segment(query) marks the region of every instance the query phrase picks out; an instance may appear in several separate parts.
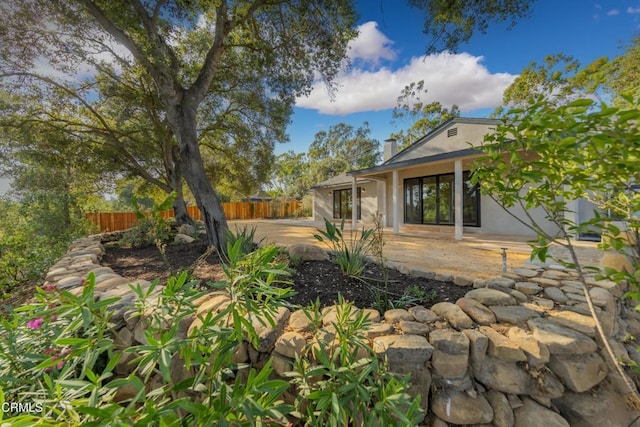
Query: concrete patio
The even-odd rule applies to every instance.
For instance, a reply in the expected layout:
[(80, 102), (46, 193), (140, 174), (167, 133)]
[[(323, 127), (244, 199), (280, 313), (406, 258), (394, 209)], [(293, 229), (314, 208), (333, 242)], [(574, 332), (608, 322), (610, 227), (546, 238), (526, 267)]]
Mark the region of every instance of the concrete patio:
[[(502, 271), (502, 248), (506, 248), (508, 269), (517, 268), (530, 259), (531, 249), (526, 238), (515, 236), (476, 234), (467, 233), (462, 241), (455, 241), (453, 233), (425, 231), (412, 229), (408, 230), (401, 229), (399, 235), (393, 235), (391, 228), (385, 228), (385, 240), (384, 255), (388, 261), (403, 264), (409, 267), (417, 267), (442, 274), (468, 276), (472, 278), (488, 278), (500, 275)], [(256, 238), (283, 246), (299, 243), (313, 244), (322, 247), (327, 247), (313, 237), (319, 227), (324, 229), (324, 223), (304, 220), (268, 220), (230, 221), (229, 225), (231, 229), (256, 226)], [(598, 266), (602, 251), (597, 249), (597, 243), (578, 241), (576, 245), (581, 264)], [(554, 256), (568, 260), (568, 254), (562, 247), (552, 247), (550, 252)]]

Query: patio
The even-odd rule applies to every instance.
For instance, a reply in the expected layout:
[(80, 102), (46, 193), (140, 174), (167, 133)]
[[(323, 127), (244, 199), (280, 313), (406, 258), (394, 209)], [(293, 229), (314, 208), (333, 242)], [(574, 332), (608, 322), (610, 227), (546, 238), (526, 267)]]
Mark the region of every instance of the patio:
[[(409, 267), (418, 267), (443, 274), (476, 278), (489, 278), (502, 274), (502, 248), (506, 248), (508, 270), (519, 267), (530, 258), (531, 249), (524, 237), (480, 234), (473, 235), (468, 232), (461, 241), (454, 240), (454, 233), (426, 231), (413, 228), (403, 230), (397, 235), (392, 234), (391, 228), (385, 228), (385, 242), (384, 255), (388, 261), (404, 264)], [(229, 225), (232, 230), (237, 227), (256, 227), (256, 237), (271, 243), (286, 246), (298, 243), (310, 244), (325, 247), (322, 243), (316, 240), (313, 236), (318, 228), (324, 228), (323, 223), (306, 220), (251, 220), (249, 221), (230, 221)], [(601, 254), (594, 242), (579, 241), (575, 242), (580, 261), (586, 265), (598, 266)], [(550, 253), (557, 257), (568, 259), (568, 254), (562, 247), (552, 247)]]

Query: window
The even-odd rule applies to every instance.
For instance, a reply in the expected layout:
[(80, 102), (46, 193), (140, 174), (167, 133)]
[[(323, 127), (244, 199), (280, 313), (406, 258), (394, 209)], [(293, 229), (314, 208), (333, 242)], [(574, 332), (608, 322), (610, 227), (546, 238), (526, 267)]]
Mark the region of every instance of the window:
[[(337, 219), (344, 218), (352, 218), (352, 208), (353, 204), (352, 197), (352, 189), (333, 190), (333, 218)], [(361, 187), (357, 187), (357, 198), (356, 203), (357, 215), (357, 219), (361, 219)]]
[[(405, 223), (451, 225), (455, 223), (454, 173), (406, 179), (404, 183)], [(470, 173), (466, 170), (463, 174), (463, 224), (469, 226), (480, 226), (480, 204), (479, 189), (477, 185), (473, 185), (470, 180)]]

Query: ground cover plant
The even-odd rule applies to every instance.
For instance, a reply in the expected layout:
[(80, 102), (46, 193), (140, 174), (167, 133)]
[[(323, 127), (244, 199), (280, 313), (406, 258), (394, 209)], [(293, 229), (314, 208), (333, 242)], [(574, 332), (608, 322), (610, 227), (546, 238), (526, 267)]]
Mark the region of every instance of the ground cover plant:
[[(240, 236), (229, 246), (217, 280), (204, 284), (190, 277), (188, 272), (170, 274), (162, 291), (154, 295), (158, 280), (148, 289), (133, 287), (138, 299), (132, 318), (145, 323), (143, 344), (124, 347), (118, 346), (108, 305), (119, 298), (97, 301), (94, 293), (95, 277), (90, 273), (79, 296), (51, 287), (38, 288), (33, 302), (13, 310), (1, 320), (6, 333), (0, 340), (0, 401), (18, 401), (27, 397), (42, 404), (37, 411), (24, 414), (2, 413), (12, 425), (59, 425), (80, 424), (103, 425), (292, 425), (338, 425), (375, 422), (414, 425), (419, 416), (418, 401), (411, 402), (405, 391), (409, 380), (389, 373), (368, 347), (366, 352), (362, 331), (369, 324), (366, 317), (353, 315), (353, 304), (339, 298), (334, 347), (310, 349), (298, 358), (289, 382), (272, 379), (270, 361), (259, 369), (232, 361), (236, 346), (256, 342), (257, 337), (251, 319), (260, 318), (269, 323), (279, 306), (291, 304), (285, 299), (292, 291), (289, 280), (290, 270), (281, 250), (269, 244), (247, 253), (244, 238)], [(179, 326), (196, 312), (195, 299), (208, 292), (221, 292), (231, 297), (229, 304), (219, 313), (199, 316), (200, 326), (186, 332)], [(320, 328), (322, 316), (320, 302), (306, 308), (307, 316), (315, 320), (317, 336), (326, 336), (327, 331)], [(129, 365), (133, 367), (129, 375), (116, 374), (115, 368), (123, 357), (130, 358)], [(300, 390), (294, 402), (284, 403), (283, 394), (292, 385)], [(154, 248), (158, 264), (167, 268), (162, 255)], [(125, 397), (118, 393), (122, 387), (129, 387), (129, 393)]]

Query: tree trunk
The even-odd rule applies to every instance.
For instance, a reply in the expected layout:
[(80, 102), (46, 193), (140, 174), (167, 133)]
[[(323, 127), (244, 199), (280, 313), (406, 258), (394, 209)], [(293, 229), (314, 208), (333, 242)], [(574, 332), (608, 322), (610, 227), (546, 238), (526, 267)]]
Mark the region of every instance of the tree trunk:
[(171, 160), (170, 165), (166, 163), (165, 168), (167, 175), (167, 181), (171, 191), (175, 191), (177, 196), (173, 204), (174, 213), (177, 224), (182, 225), (187, 224), (195, 227), (195, 223), (188, 213), (186, 204), (182, 188), (182, 171), (179, 159), (180, 158), (177, 147), (174, 150), (169, 147)]
[(180, 167), (186, 182), (194, 196), (201, 213), (206, 232), (208, 247), (214, 247), (220, 253), (226, 253), (226, 233), (228, 226), (222, 206), (213, 187), (207, 178), (197, 139), (195, 108), (179, 106), (173, 111), (175, 120), (176, 134), (179, 143)]

